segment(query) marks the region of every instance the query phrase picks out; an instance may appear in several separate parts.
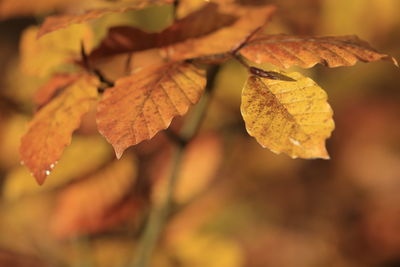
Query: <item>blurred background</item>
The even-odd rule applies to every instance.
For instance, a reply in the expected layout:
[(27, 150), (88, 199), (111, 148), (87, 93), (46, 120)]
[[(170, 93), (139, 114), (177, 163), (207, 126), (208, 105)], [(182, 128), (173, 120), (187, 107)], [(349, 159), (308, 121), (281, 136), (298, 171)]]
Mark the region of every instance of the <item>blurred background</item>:
[[(355, 66), (330, 69), (320, 66), (305, 70), (293, 68), (312, 78), (327, 91), (333, 109), (336, 128), (327, 145), (332, 160), (293, 160), (285, 155), (276, 155), (260, 146), (246, 133), (239, 109), (241, 89), (247, 74), (239, 64), (227, 61), (217, 75), (215, 94), (199, 135), (189, 146), (186, 151), (175, 196), (176, 212), (172, 215), (153, 258), (153, 266), (277, 267), (362, 266), (400, 267), (400, 71), (389, 62), (359, 63)], [(94, 121), (94, 111), (88, 114), (58, 164), (43, 186), (38, 186), (28, 170), (20, 164), (18, 152), (20, 140), (35, 109), (33, 101), (35, 90), (49, 79), (48, 71), (65, 59), (65, 55), (79, 52), (81, 40), (94, 47), (111, 25), (126, 24), (157, 31), (171, 22), (171, 7), (155, 7), (142, 11), (107, 16), (97, 21), (84, 24), (66, 42), (64, 31), (55, 34), (46, 46), (54, 50), (35, 50), (26, 32), (42, 22), (44, 15), (69, 9), (76, 1), (40, 0), (31, 8), (32, 1), (4, 0), (0, 4), (0, 169), (0, 266), (126, 266), (134, 257), (138, 238), (149, 210), (149, 203), (158, 203), (171, 161), (171, 145), (163, 133), (129, 150), (118, 162), (110, 145), (97, 133)], [(400, 59), (400, 0), (277, 0), (273, 1), (241, 1), (250, 4), (273, 3), (279, 8), (268, 28), (268, 33), (286, 33), (312, 35), (336, 35), (355, 34), (380, 51)], [(44, 53), (40, 61), (31, 62), (31, 53)], [(58, 66), (56, 70), (68, 70), (69, 66)], [(178, 117), (173, 126), (181, 123)]]

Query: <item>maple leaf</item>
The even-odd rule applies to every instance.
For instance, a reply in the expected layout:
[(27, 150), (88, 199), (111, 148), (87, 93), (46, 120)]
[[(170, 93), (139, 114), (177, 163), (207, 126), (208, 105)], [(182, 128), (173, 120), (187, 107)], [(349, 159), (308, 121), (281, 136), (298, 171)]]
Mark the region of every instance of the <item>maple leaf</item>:
[(357, 61), (370, 62), (384, 59), (390, 60), (398, 67), (397, 61), (394, 58), (376, 51), (367, 43), (361, 40), (356, 36), (315, 37), (297, 36), (283, 34), (277, 35), (272, 35), (260, 34), (245, 44), (240, 52), (244, 57), (251, 61), (258, 63), (271, 63), (279, 67), (286, 68), (296, 65), (306, 68), (312, 67), (319, 62), (329, 67), (350, 66), (354, 65)]
[(205, 85), (205, 72), (188, 63), (180, 62), (174, 62), (161, 65), (150, 66), (132, 75), (117, 80), (115, 87), (109, 89), (103, 94), (103, 99), (99, 102), (97, 116), (97, 123), (99, 131), (113, 146), (115, 150), (117, 158), (121, 157), (124, 150), (130, 146), (137, 144), (143, 140), (152, 138), (155, 134), (169, 126), (173, 118), (178, 115), (184, 115), (187, 111), (189, 107), (198, 102), (203, 92)]
[(39, 37), (51, 32), (67, 27), (73, 24), (77, 24), (102, 17), (102, 16), (113, 13), (120, 13), (132, 10), (139, 10), (152, 5), (171, 4), (173, 0), (138, 0), (134, 1), (130, 1), (121, 3), (115, 7), (103, 8), (87, 10), (82, 14), (69, 14), (54, 16), (48, 16), (41, 26), (37, 35)]
[(58, 96), (52, 101), (36, 113), (29, 126), (27, 133), (22, 137), (20, 149), (21, 160), (31, 171), (39, 184), (43, 183), (45, 179), (49, 174), (55, 163), (60, 157), (65, 147), (70, 144), (73, 131), (78, 128), (82, 117), (90, 108), (97, 98), (97, 83), (94, 78), (90, 76), (82, 75), (82, 77), (68, 87)]
[(316, 83), (309, 78), (307, 78), (298, 73), (284, 74), (296, 80), (296, 82), (292, 82), (262, 78), (254, 75), (250, 76), (247, 81), (242, 93), (242, 98), (241, 111), (249, 134), (257, 139), (257, 140), (263, 147), (267, 147), (272, 151), (279, 154), (283, 152), (294, 158), (329, 158), (325, 146), (325, 139), (329, 137), (334, 128), (334, 123), (332, 119), (332, 112), (331, 108), (327, 102), (327, 94)]
[[(110, 218), (114, 211), (118, 210), (118, 204), (127, 200), (126, 197), (132, 188), (136, 180), (137, 172), (136, 158), (130, 155), (118, 161), (114, 161), (99, 171), (62, 189), (57, 197), (57, 204), (51, 222), (51, 229), (55, 236), (62, 238), (73, 236), (78, 234), (93, 233), (111, 226), (118, 222), (125, 217), (119, 215), (130, 215), (135, 211), (131, 205), (131, 212), (125, 213), (120, 213), (114, 218)], [(93, 202), (94, 198), (97, 201)]]

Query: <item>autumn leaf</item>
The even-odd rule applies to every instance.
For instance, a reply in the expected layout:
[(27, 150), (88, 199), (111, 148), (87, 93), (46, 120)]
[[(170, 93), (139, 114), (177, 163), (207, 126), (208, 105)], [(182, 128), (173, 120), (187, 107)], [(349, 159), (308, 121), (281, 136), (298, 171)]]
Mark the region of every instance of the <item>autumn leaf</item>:
[[(136, 181), (137, 169), (136, 159), (132, 156), (128, 156), (118, 161), (116, 160), (92, 175), (74, 183), (61, 190), (57, 198), (57, 202), (53, 216), (51, 220), (51, 228), (54, 235), (60, 238), (70, 237), (75, 235), (95, 232), (106, 228), (117, 223), (125, 217), (120, 215), (129, 215), (135, 212), (134, 205), (129, 205), (131, 213), (123, 209), (123, 213), (117, 211), (120, 203), (126, 204), (125, 200), (131, 203), (126, 197)], [(119, 212), (116, 217), (112, 215), (115, 211)]]
[(34, 75), (42, 77), (46, 77), (55, 72), (66, 71), (71, 69), (72, 65), (79, 57), (81, 48), (80, 43), (84, 43), (85, 48), (90, 49), (92, 45), (93, 35), (89, 26), (85, 24), (75, 25), (67, 29), (61, 30), (51, 35), (45, 36), (37, 41), (36, 35), (39, 29), (35, 26), (32, 26), (26, 29), (22, 35), (20, 45), (20, 51), (21, 57), (20, 62), (22, 71), (29, 75)]
[(60, 29), (65, 28), (73, 24), (77, 24), (102, 17), (102, 16), (113, 13), (120, 13), (125, 12), (131, 10), (139, 10), (151, 5), (171, 4), (173, 0), (135, 0), (121, 3), (115, 7), (88, 10), (82, 14), (69, 15), (69, 14), (54, 16), (50, 16), (46, 18), (46, 19), (40, 28), (37, 36), (40, 37), (46, 34)]
[(104, 94), (103, 98), (98, 105), (97, 122), (100, 133), (105, 136), (109, 143), (113, 145), (117, 157), (120, 158), (125, 149), (146, 139), (150, 139), (161, 130), (166, 129), (170, 124), (173, 118), (178, 115), (184, 115), (187, 111), (189, 107), (196, 103), (200, 98), (203, 92), (205, 85), (205, 72), (188, 63), (179, 62), (150, 66), (135, 74), (117, 80), (115, 87), (108, 89)]
[[(209, 56), (220, 53), (226, 53), (233, 49), (250, 34), (261, 26), (265, 25), (275, 10), (273, 6), (256, 7), (246, 7), (234, 5), (217, 9), (217, 5), (211, 3), (192, 14), (176, 22), (168, 28), (162, 32), (149, 34), (135, 28), (129, 27), (117, 27), (110, 29), (109, 34), (100, 45), (89, 57), (96, 58), (103, 56), (108, 56), (119, 53), (134, 52), (154, 48), (164, 48), (163, 51), (169, 59), (177, 61), (190, 58)], [(226, 54), (222, 59), (227, 60)], [(207, 20), (203, 20), (206, 15)], [(218, 58), (217, 62), (221, 62)]]
[[(182, 19), (177, 20), (169, 27), (158, 33), (149, 33), (134, 27), (124, 26), (114, 27), (109, 30), (108, 34), (99, 47), (94, 50), (89, 57), (96, 58), (122, 53), (140, 51), (155, 48), (165, 47), (185, 40), (191, 38), (196, 38), (210, 33), (222, 27), (228, 26), (235, 22), (237, 18), (234, 16), (219, 12), (217, 4), (209, 3), (199, 10)], [(205, 16), (207, 16), (207, 20), (204, 20)]]
[(93, 77), (83, 75), (81, 78), (67, 88), (57, 97), (47, 105), (37, 112), (30, 124), (27, 133), (22, 137), (20, 151), (22, 161), (28, 167), (39, 184), (43, 183), (45, 179), (49, 174), (55, 163), (61, 156), (64, 149), (71, 141), (71, 136), (74, 130), (78, 128), (82, 117), (90, 108), (97, 98), (97, 89), (96, 82)]
[(325, 146), (325, 141), (330, 135), (334, 128), (334, 123), (332, 119), (332, 112), (331, 108), (327, 102), (327, 95), (316, 83), (309, 78), (307, 78), (298, 73), (284, 74), (296, 80), (296, 82), (292, 82), (262, 78), (253, 75), (249, 77), (243, 90), (242, 97), (241, 112), (245, 122), (248, 133), (255, 138), (263, 146), (278, 154), (283, 152), (294, 158), (329, 158)]
[[(185, 153), (183, 157), (181, 167), (178, 175), (177, 184), (174, 194), (174, 201), (179, 204), (184, 204), (190, 201), (209, 186), (212, 180), (217, 172), (222, 159), (223, 154), (222, 143), (218, 135), (211, 133), (202, 134), (191, 141), (185, 149)], [(151, 175), (155, 181), (155, 185), (153, 188), (153, 202), (160, 203), (165, 197), (165, 193), (164, 191), (167, 186), (168, 175), (171, 173), (172, 163), (171, 158), (172, 160), (173, 149), (163, 151), (166, 153), (159, 153), (159, 154), (152, 166), (158, 166), (155, 168), (153, 167)]]
[(34, 101), (38, 106), (38, 108), (40, 108), (46, 104), (64, 89), (76, 81), (80, 76), (80, 75), (75, 73), (71, 74), (67, 73), (60, 73), (53, 75), (46, 84), (45, 84), (37, 90), (34, 96)]
[(260, 34), (244, 45), (240, 52), (244, 57), (251, 61), (258, 63), (271, 63), (282, 68), (288, 68), (294, 65), (300, 66), (306, 68), (312, 67), (316, 64), (320, 63), (329, 67), (348, 66), (354, 65), (357, 61), (370, 62), (380, 60), (390, 60), (398, 67), (397, 61), (392, 57), (378, 52), (369, 46), (369, 44), (355, 36), (319, 37), (296, 36), (283, 34), (277, 35), (272, 35)]
[[(28, 0), (17, 0), (19, 1), (11, 0), (2, 0), (0, 3), (0, 19), (6, 19), (17, 16), (29, 16), (36, 15), (40, 13), (44, 13), (52, 11), (55, 9), (65, 8), (72, 3), (71, 1), (59, 0), (38, 0), (34, 1)], [(72, 0), (72, 2), (77, 2), (76, 0)]]

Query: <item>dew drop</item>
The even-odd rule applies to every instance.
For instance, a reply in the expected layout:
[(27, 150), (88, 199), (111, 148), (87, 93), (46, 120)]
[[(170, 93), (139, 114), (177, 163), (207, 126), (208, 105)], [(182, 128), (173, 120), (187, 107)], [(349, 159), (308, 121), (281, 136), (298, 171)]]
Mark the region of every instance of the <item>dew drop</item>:
[(55, 166), (55, 164), (51, 164), (50, 167), (52, 170)]
[(290, 142), (297, 146), (301, 146), (301, 144), (298, 140), (290, 138), (289, 137)]
[(46, 170), (45, 173), (46, 176), (50, 175), (50, 170)]

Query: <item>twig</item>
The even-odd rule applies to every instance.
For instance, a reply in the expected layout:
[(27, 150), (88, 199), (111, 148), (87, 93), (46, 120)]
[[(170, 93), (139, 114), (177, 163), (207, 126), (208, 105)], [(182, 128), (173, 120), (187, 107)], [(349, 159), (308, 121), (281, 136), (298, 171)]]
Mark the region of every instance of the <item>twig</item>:
[(172, 210), (173, 198), (174, 191), (186, 145), (189, 142), (196, 136), (203, 121), (209, 103), (212, 90), (214, 86), (215, 77), (219, 69), (219, 66), (212, 66), (208, 72), (208, 80), (205, 94), (201, 101), (195, 108), (194, 112), (188, 121), (184, 126), (180, 133), (179, 140), (187, 140), (188, 142), (177, 142), (176, 138), (172, 140), (177, 144), (173, 157), (173, 163), (171, 172), (168, 181), (166, 192), (166, 196), (162, 204), (158, 207), (154, 207), (149, 216), (148, 222), (140, 239), (135, 259), (134, 260), (132, 266), (137, 267), (145, 267), (149, 266), (152, 254), (156, 246), (162, 232), (165, 224)]

